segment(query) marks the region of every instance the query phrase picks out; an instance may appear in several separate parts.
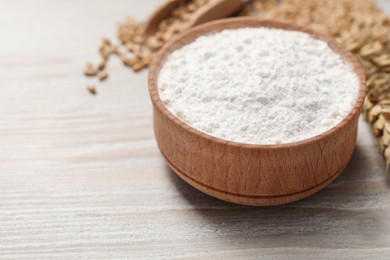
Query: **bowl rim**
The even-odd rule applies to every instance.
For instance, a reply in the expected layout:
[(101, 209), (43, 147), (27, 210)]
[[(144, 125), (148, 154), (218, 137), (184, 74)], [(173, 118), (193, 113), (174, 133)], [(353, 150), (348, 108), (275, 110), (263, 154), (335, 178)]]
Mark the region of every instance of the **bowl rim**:
[[(240, 17), (236, 18), (231, 18), (223, 19), (206, 23), (188, 30), (173, 38), (164, 45), (155, 56), (149, 68), (148, 81), (148, 86), (150, 97), (154, 106), (155, 106), (176, 126), (185, 129), (193, 134), (209, 141), (229, 146), (250, 149), (282, 149), (299, 147), (317, 142), (326, 138), (338, 132), (353, 119), (360, 114), (366, 95), (366, 81), (364, 72), (360, 64), (353, 54), (345, 49), (331, 37), (302, 26), (273, 19), (261, 19), (253, 17)], [(189, 125), (173, 114), (163, 103), (160, 98), (157, 85), (159, 72), (163, 63), (170, 53), (179, 48), (193, 41), (199, 37), (206, 34), (220, 31), (225, 29), (248, 28), (259, 28), (264, 27), (298, 31), (306, 33), (317, 39), (325, 41), (333, 51), (340, 55), (340, 57), (350, 65), (358, 78), (359, 84), (359, 90), (354, 105), (348, 115), (335, 126), (320, 134), (303, 140), (288, 143), (276, 144), (263, 144), (241, 143), (220, 138), (203, 132)]]

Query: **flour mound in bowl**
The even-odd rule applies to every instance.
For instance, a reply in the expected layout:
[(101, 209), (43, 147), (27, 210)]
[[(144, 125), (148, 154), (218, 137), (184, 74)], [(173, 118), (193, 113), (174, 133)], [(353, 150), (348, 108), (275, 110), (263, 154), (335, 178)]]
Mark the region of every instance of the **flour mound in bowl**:
[(359, 88), (359, 80), (351, 65), (346, 62), (323, 41), (314, 38), (306, 33), (288, 30), (264, 28), (250, 28), (228, 29), (202, 36), (169, 54), (158, 75), (158, 89), (161, 100), (172, 113), (189, 125), (209, 135), (236, 142), (254, 144), (282, 144), (304, 140), (321, 134), (340, 123), (350, 112), (356, 100)]

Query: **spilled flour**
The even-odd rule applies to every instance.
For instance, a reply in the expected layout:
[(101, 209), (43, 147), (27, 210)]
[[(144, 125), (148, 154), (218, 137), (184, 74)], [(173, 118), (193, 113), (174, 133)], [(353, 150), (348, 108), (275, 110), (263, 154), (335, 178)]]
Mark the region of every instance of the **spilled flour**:
[(315, 39), (306, 33), (279, 29), (259, 28), (241, 28), (227, 30), (199, 37), (194, 41), (171, 53), (162, 67), (158, 79), (158, 88), (160, 97), (169, 110), (187, 124), (207, 134), (227, 140), (244, 143), (259, 144), (278, 144), (299, 141), (318, 135), (337, 125), (350, 112), (357, 97), (360, 82), (350, 66), (323, 41)]

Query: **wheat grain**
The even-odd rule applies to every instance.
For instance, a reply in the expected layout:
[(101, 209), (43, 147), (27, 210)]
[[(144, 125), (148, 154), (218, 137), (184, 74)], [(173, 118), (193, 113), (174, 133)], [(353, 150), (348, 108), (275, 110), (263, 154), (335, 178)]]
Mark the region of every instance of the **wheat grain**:
[(107, 79), (109, 75), (107, 72), (108, 71), (103, 71), (101, 72), (100, 72), (98, 76), (100, 81), (103, 81)]
[(97, 93), (96, 88), (92, 85), (88, 84), (90, 85), (87, 85), (87, 88), (88, 92), (92, 94), (92, 95), (96, 95)]

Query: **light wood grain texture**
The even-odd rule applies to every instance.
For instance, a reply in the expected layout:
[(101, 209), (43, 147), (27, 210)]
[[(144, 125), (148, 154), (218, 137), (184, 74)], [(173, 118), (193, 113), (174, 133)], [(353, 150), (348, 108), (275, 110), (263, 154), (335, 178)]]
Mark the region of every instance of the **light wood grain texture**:
[[(302, 27), (273, 20), (261, 20), (249, 17), (240, 17), (211, 22), (185, 32), (179, 37), (167, 43), (155, 57), (150, 69), (148, 81), (151, 98), (154, 108), (154, 131), (159, 148), (172, 169), (183, 179), (196, 188), (210, 195), (220, 199), (244, 205), (265, 206), (284, 204), (307, 197), (322, 189), (337, 177), (347, 165), (352, 155), (356, 141), (359, 115), (362, 108), (366, 92), (364, 73), (356, 58), (349, 52), (345, 50), (333, 39)], [(264, 27), (298, 31), (307, 33), (325, 42), (347, 62), (352, 67), (359, 80), (358, 89), (358, 97), (353, 108), (346, 118), (333, 128), (322, 134), (306, 140), (289, 144), (275, 145), (256, 145), (231, 142), (207, 135), (186, 124), (169, 111), (160, 99), (158, 91), (158, 77), (160, 70), (170, 53), (193, 41), (200, 36), (228, 29), (245, 28), (248, 27)]]
[(85, 88), (86, 83), (93, 82), (83, 77), (82, 69), (86, 60), (98, 60), (96, 47), (102, 35), (114, 36), (116, 23), (122, 16), (133, 15), (142, 20), (160, 2), (156, 0), (140, 1), (136, 0), (88, 1), (13, 0), (0, 3), (0, 118), (0, 259), (105, 259), (109, 258), (132, 259), (140, 257), (155, 259), (182, 257), (186, 258), (231, 259), (244, 258), (289, 259), (293, 257), (303, 259), (321, 258), (326, 259), (387, 259), (390, 254), (390, 181), (384, 177), (383, 161), (366, 123), (361, 122), (356, 150), (348, 167), (335, 181), (318, 194), (296, 203), (278, 207), (260, 208), (237, 206), (214, 199), (195, 190), (170, 171), (157, 148), (152, 129), (152, 108), (147, 89), (146, 72), (135, 75), (114, 59), (109, 61), (110, 76), (104, 84), (98, 86), (97, 97), (89, 95)]

